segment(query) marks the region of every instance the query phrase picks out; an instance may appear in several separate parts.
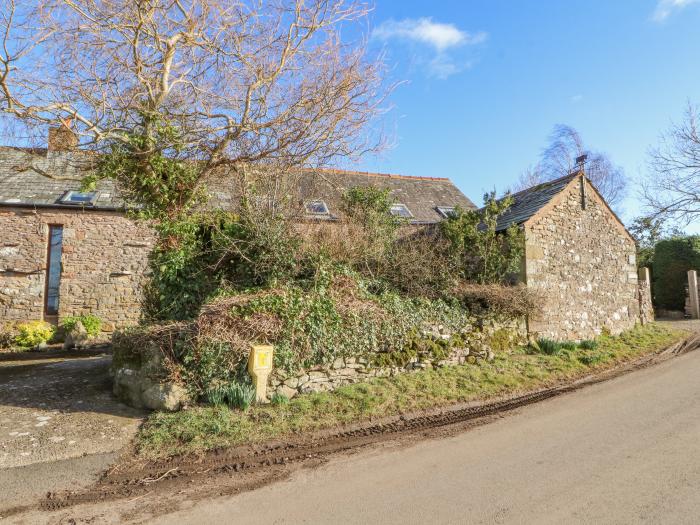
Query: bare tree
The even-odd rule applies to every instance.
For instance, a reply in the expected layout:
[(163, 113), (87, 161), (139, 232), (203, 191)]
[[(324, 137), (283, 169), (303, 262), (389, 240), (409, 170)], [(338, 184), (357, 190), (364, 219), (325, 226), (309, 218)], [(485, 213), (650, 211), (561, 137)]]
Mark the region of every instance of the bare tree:
[(595, 187), (612, 207), (618, 207), (625, 195), (627, 182), (623, 169), (613, 163), (607, 154), (591, 150), (585, 147), (582, 137), (574, 128), (564, 125), (556, 125), (550, 136), (550, 142), (543, 152), (539, 163), (534, 167), (528, 169), (521, 175), (515, 189), (517, 191), (545, 182), (553, 180), (572, 173), (576, 167), (576, 159), (586, 154), (585, 173)]
[(669, 219), (687, 225), (700, 218), (700, 133), (697, 126), (700, 116), (698, 108), (688, 103), (683, 122), (674, 124), (662, 137), (660, 145), (649, 152), (649, 164), (650, 172), (642, 187), (642, 197), (646, 204), (651, 219)]
[(195, 185), (224, 168), (238, 170), (243, 166), (259, 164), (284, 168), (325, 165), (340, 157), (351, 158), (378, 147), (380, 139), (365, 128), (380, 112), (384, 93), (381, 60), (368, 60), (363, 41), (345, 45), (340, 36), (341, 29), (364, 18), (369, 9), (351, 0), (21, 0), (0, 0), (0, 111), (28, 129), (70, 121), (72, 129), (80, 136), (81, 148), (103, 152), (122, 147), (141, 165), (143, 177), (160, 176), (150, 160), (159, 156), (197, 166)]

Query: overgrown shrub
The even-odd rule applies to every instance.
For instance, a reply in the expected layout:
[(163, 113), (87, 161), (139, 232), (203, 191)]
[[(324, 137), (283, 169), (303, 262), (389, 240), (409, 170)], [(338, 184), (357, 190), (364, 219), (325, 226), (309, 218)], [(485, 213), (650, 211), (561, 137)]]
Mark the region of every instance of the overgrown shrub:
[(446, 220), (441, 223), (441, 231), (449, 242), (452, 255), (456, 258), (461, 270), (461, 276), (467, 281), (481, 284), (510, 283), (520, 273), (524, 248), (524, 234), (518, 225), (514, 224), (502, 231), (497, 231), (499, 218), (509, 209), (513, 202), (510, 196), (497, 200), (494, 193), (484, 195), (484, 207), (479, 210), (466, 210), (458, 209)]
[(17, 326), (17, 334), (14, 339), (14, 343), (18, 346), (24, 348), (32, 348), (48, 342), (54, 335), (55, 331), (55, 327), (44, 321), (29, 321), (31, 322), (19, 323)]
[(652, 265), (652, 288), (655, 307), (671, 310), (684, 310), (687, 282), (687, 271), (691, 269), (700, 270), (700, 236), (677, 237), (661, 241), (656, 244)]
[(78, 322), (81, 323), (90, 337), (97, 337), (100, 333), (102, 324), (102, 320), (97, 316), (90, 314), (86, 315), (72, 316), (62, 319), (61, 326), (66, 332), (73, 330)]
[(523, 318), (537, 314), (541, 308), (542, 298), (535, 292), (523, 285), (513, 286), (506, 286), (493, 284), (483, 285), (466, 283), (462, 282), (451, 292), (467, 309), (476, 314), (482, 315), (495, 314), (508, 318)]
[(0, 350), (9, 349), (13, 347), (15, 343), (15, 338), (17, 334), (17, 331), (14, 323), (5, 323), (0, 326)]

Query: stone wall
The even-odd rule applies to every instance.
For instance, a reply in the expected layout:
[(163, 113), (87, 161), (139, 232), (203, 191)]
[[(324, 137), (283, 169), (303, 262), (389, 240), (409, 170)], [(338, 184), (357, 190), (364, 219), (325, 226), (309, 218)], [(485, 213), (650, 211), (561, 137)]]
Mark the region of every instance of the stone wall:
[(77, 209), (60, 209), (0, 208), (0, 321), (20, 321), (42, 319), (44, 315), (44, 301), (49, 225), (63, 225), (62, 273), (59, 294), (59, 321), (62, 317), (92, 313), (104, 320), (103, 329), (108, 332), (119, 326), (134, 324), (139, 319), (141, 288), (153, 239), (148, 229), (135, 223), (120, 213)]
[[(371, 357), (339, 357), (331, 364), (291, 373), (276, 369), (270, 376), (268, 396), (278, 393), (290, 398), (300, 394), (332, 391), (344, 385), (365, 381), (377, 377), (388, 377), (420, 370), (463, 364), (480, 360), (493, 360), (496, 352), (507, 350), (527, 342), (527, 334), (525, 324), (519, 321), (504, 321), (486, 320), (481, 328), (469, 327), (468, 332), (459, 332), (460, 337), (465, 343), (461, 346), (452, 348), (449, 354), (442, 359), (436, 360), (428, 355), (419, 355), (410, 359), (404, 366), (385, 367), (373, 366)], [(455, 335), (446, 331), (443, 326), (423, 330), (422, 336), (431, 338), (449, 340)]]
[(640, 318), (635, 242), (588, 182), (582, 183), (580, 178), (576, 178), (546, 206), (525, 224), (526, 251), (525, 276), (528, 287), (537, 292), (543, 297), (542, 315), (529, 320), (529, 330), (542, 336), (563, 340), (577, 340), (594, 338), (605, 328), (615, 335), (633, 326)]
[[(276, 393), (292, 398), (299, 394), (332, 391), (344, 385), (361, 382), (377, 377), (386, 377), (428, 369), (494, 359), (496, 353), (509, 350), (527, 342), (525, 323), (519, 319), (510, 321), (487, 319), (467, 324), (459, 331), (449, 332), (443, 326), (423, 327), (422, 337), (434, 340), (454, 341), (458, 335), (460, 343), (452, 347), (438, 359), (431, 353), (419, 353), (400, 366), (385, 367), (376, 364), (378, 355), (339, 357), (332, 363), (290, 373), (275, 368), (268, 381), (268, 399)], [(182, 385), (171, 382), (172, 363), (167, 363), (159, 347), (132, 348), (115, 343), (115, 354), (111, 370), (114, 380), (113, 393), (127, 404), (136, 407), (176, 411), (192, 402)]]

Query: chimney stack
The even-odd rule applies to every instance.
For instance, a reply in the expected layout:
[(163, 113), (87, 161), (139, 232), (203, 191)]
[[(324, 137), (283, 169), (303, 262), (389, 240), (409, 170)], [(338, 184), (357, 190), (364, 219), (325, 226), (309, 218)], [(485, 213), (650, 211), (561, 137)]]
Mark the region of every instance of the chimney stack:
[(79, 141), (77, 136), (70, 128), (71, 120), (61, 122), (63, 123), (59, 126), (49, 127), (48, 144), (48, 152), (66, 152), (74, 150), (77, 148)]

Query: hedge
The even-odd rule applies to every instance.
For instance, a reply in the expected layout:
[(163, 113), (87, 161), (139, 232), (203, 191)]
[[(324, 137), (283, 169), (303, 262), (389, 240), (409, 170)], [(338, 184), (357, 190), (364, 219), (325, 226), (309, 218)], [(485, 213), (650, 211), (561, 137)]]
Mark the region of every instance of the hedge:
[(685, 306), (685, 291), (687, 284), (687, 271), (691, 269), (700, 270), (700, 236), (681, 237), (660, 241), (655, 248), (652, 267), (652, 279), (654, 302), (656, 307), (671, 310), (683, 310)]

